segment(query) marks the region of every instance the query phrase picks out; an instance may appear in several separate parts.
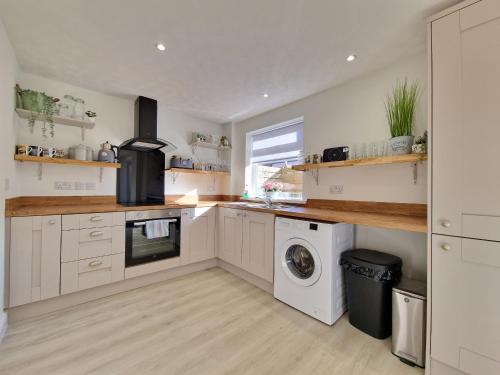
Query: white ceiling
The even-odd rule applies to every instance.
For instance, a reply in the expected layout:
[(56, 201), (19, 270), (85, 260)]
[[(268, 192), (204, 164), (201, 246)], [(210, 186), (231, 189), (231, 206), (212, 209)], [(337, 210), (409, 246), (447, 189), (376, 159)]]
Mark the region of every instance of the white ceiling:
[[(27, 71), (107, 93), (129, 96), (143, 95), (157, 99), (162, 105), (218, 122), (242, 120), (318, 92), (423, 50), (426, 42), (425, 18), (458, 0), (104, 0), (0, 0), (0, 13), (22, 68)], [(164, 42), (168, 49), (162, 54), (154, 48), (157, 41)], [(353, 63), (347, 63), (344, 58), (353, 52), (359, 58)], [(263, 98), (263, 93), (269, 93), (270, 98)]]

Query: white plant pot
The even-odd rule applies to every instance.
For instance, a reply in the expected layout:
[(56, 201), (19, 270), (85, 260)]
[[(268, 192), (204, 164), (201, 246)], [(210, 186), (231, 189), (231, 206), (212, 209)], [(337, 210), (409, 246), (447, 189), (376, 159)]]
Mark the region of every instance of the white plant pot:
[(412, 150), (412, 146), (414, 141), (414, 136), (401, 136), (399, 137), (395, 137), (390, 139), (389, 142), (392, 150), (392, 154), (395, 155), (399, 155), (410, 154)]

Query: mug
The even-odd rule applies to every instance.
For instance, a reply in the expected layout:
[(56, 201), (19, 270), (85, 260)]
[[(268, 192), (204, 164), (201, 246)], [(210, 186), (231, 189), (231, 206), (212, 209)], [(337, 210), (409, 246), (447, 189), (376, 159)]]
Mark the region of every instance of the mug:
[(19, 154), (26, 155), (30, 155), (30, 154), (32, 150), (31, 146), (26, 144), (20, 144), (16, 145), (16, 153)]
[(43, 148), (41, 146), (31, 145), (31, 150), (29, 151), (29, 155), (32, 156), (42, 156), (43, 152)]
[(59, 148), (55, 148), (55, 152), (54, 157), (59, 158), (64, 158), (66, 154), (66, 152), (64, 148), (63, 148), (57, 147)]
[(48, 157), (52, 158), (53, 157), (56, 155), (56, 149), (53, 147), (43, 147), (43, 157)]

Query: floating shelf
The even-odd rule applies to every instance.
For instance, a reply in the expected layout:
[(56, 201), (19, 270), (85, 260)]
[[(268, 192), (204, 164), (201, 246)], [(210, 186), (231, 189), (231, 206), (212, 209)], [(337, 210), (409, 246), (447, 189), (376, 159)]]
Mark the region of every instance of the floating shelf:
[(231, 146), (221, 146), (217, 144), (206, 142), (196, 141), (192, 143), (191, 144), (192, 148), (194, 149), (198, 147), (206, 148), (210, 149), (214, 149), (220, 151), (226, 151), (231, 149)]
[(381, 165), (389, 164), (408, 163), (416, 163), (422, 161), (427, 160), (427, 155), (423, 154), (408, 154), (404, 155), (381, 157), (360, 159), (332, 162), (328, 162), (313, 164), (308, 164), (298, 165), (291, 167), (295, 170), (300, 171), (308, 171), (321, 169), (326, 168), (332, 168), (347, 167), (358, 166)]
[(226, 171), (215, 171), (197, 170), (193, 169), (175, 168), (170, 168), (166, 169), (167, 172), (178, 173), (198, 174), (207, 175), (215, 175), (230, 176), (230, 172)]
[[(85, 129), (93, 129), (96, 124), (88, 121), (76, 119), (62, 116), (54, 115), (53, 118), (53, 122), (57, 124), (73, 126), (78, 127)], [(19, 116), (24, 119), (31, 119), (31, 111), (19, 108), (16, 108), (16, 111)], [(46, 120), (45, 114), (40, 113), (35, 113), (35, 120), (40, 121)]]
[(56, 164), (73, 165), (89, 167), (108, 168), (113, 168), (117, 169), (122, 167), (120, 163), (113, 163), (93, 161), (85, 161), (79, 160), (58, 158), (44, 157), (33, 156), (23, 155), (15, 155), (14, 158), (15, 160), (23, 162), (30, 162), (43, 163)]
[(116, 169), (121, 168), (121, 163), (112, 163), (92, 161), (86, 161), (70, 159), (55, 158), (47, 157), (43, 157), (24, 155), (20, 155), (16, 154), (14, 157), (14, 161), (15, 160), (22, 162), (29, 162), (38, 163), (38, 171), (37, 175), (39, 180), (41, 180), (43, 172), (42, 165), (45, 164), (55, 164), (68, 165), (88, 167), (95, 167), (99, 168), (99, 181), (102, 182), (103, 178), (103, 168), (111, 168)]

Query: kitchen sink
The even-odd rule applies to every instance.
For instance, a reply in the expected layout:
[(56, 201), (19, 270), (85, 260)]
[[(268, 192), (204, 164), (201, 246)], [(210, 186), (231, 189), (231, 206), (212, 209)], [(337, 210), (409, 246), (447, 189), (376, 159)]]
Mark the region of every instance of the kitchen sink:
[(257, 208), (268, 209), (279, 209), (288, 208), (292, 206), (290, 206), (279, 203), (272, 203), (270, 206), (265, 203), (255, 202), (233, 202), (229, 204), (239, 207)]

